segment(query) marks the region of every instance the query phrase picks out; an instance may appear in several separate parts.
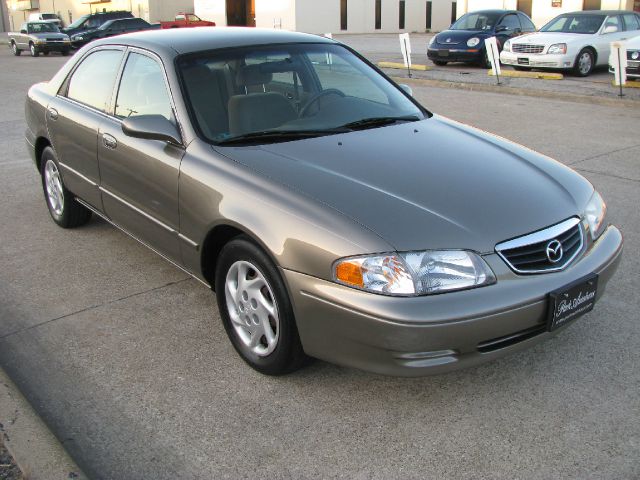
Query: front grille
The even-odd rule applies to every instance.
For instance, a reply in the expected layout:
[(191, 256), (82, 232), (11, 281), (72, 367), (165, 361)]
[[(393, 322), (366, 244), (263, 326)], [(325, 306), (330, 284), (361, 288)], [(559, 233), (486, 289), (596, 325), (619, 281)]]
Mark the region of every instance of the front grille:
[[(571, 218), (554, 226), (496, 245), (496, 251), (515, 273), (543, 273), (561, 270), (571, 263), (581, 251), (583, 246), (583, 231), (578, 218)], [(559, 249), (553, 248), (558, 246), (557, 241), (561, 246), (561, 255)], [(552, 251), (548, 254), (550, 246)]]
[(60, 38), (46, 38), (46, 41), (49, 42), (61, 42), (64, 41)]
[(541, 54), (544, 49), (544, 45), (522, 44), (512, 44), (512, 51), (515, 53), (524, 53)]
[(628, 68), (631, 69), (636, 69), (640, 68), (640, 61), (628, 61)]

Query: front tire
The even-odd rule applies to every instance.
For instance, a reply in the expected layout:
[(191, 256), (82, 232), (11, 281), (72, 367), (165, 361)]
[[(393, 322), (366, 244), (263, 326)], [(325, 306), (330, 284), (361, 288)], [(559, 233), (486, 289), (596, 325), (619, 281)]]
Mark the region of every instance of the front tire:
[(50, 215), (56, 224), (63, 228), (74, 228), (87, 223), (91, 216), (91, 211), (79, 203), (75, 198), (72, 193), (67, 190), (60, 174), (59, 165), (54, 150), (50, 147), (46, 147), (43, 152), (41, 159), (42, 171), (42, 184), (46, 202)]
[(11, 43), (11, 48), (14, 55), (15, 56), (20, 56), (21, 52), (22, 51), (18, 48), (16, 43), (14, 42)]
[(517, 71), (531, 71), (532, 69), (531, 67), (515, 66), (512, 67)]
[(40, 52), (39, 51), (35, 45), (34, 43), (30, 44), (30, 53), (32, 57), (38, 57)]
[(573, 70), (575, 75), (581, 77), (585, 77), (589, 75), (592, 71), (594, 67), (595, 63), (595, 59), (594, 54), (590, 49), (584, 48), (586, 49), (581, 50), (576, 59), (575, 64)]
[(68, 56), (70, 53), (70, 49), (66, 48), (68, 49), (65, 49), (61, 50), (61, 55), (64, 56)]
[(242, 236), (233, 240), (224, 247), (218, 259), (215, 278), (217, 302), (223, 324), (232, 344), (243, 360), (258, 372), (269, 375), (280, 375), (292, 372), (302, 367), (308, 360), (302, 349), (292, 308), (286, 288), (278, 270), (268, 256), (247, 237)]

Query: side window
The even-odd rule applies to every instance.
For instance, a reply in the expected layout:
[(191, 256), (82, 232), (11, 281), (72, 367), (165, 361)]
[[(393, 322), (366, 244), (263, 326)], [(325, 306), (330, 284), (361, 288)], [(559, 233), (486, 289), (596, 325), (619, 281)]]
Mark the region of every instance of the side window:
[(625, 30), (627, 31), (640, 30), (640, 23), (637, 16), (635, 14), (631, 13), (626, 13), (628, 14), (623, 14), (623, 18), (625, 26)]
[(173, 122), (173, 117), (170, 99), (165, 83), (165, 79), (162, 68), (156, 61), (145, 55), (135, 53), (131, 53), (128, 58), (123, 73), (118, 92), (115, 111), (115, 115), (120, 118), (142, 115), (161, 115)]
[(67, 97), (74, 100), (102, 111), (106, 111), (112, 94), (115, 79), (122, 56), (121, 50), (101, 50), (91, 54), (85, 58), (72, 74), (68, 84)]
[(524, 15), (520, 14), (519, 15), (520, 22), (522, 26), (522, 30), (526, 32), (532, 32), (536, 30), (535, 26), (531, 20)]
[(508, 14), (501, 20), (498, 26), (505, 26), (510, 31), (514, 31), (521, 28), (520, 22), (517, 15), (513, 14)]
[(176, 22), (177, 21), (184, 21), (185, 19), (185, 15), (181, 14), (177, 15), (175, 17)]
[(191, 22), (198, 22), (202, 20), (197, 16), (192, 14), (191, 14), (189, 15), (188, 16), (188, 20)]
[(620, 24), (619, 16), (615, 15), (616, 16), (609, 16), (605, 22), (603, 31), (608, 28), (611, 27), (615, 27), (615, 30), (609, 33), (612, 33), (621, 31)]
[(93, 28), (98, 28), (101, 24), (99, 18), (89, 18), (83, 27), (92, 29)]

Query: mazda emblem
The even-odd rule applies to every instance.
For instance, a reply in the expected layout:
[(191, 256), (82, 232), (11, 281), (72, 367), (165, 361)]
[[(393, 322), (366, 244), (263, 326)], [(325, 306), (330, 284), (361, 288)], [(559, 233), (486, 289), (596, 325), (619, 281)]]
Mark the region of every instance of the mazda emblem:
[(554, 264), (559, 262), (563, 256), (563, 248), (561, 242), (555, 239), (548, 242), (546, 248), (546, 255), (550, 263)]

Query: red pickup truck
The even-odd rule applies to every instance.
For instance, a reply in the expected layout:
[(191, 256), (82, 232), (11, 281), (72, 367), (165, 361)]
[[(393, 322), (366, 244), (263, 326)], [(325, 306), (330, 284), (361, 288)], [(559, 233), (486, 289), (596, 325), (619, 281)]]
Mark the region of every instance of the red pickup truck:
[(160, 22), (162, 29), (175, 28), (185, 28), (207, 26), (216, 26), (215, 22), (213, 22), (202, 20), (199, 17), (192, 13), (178, 13), (173, 21)]

